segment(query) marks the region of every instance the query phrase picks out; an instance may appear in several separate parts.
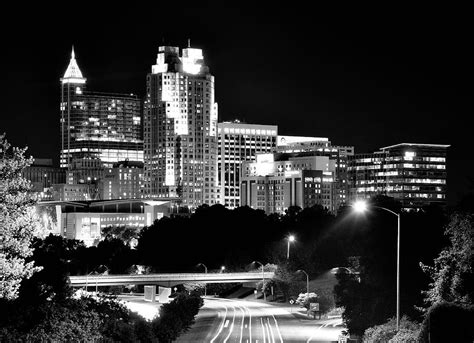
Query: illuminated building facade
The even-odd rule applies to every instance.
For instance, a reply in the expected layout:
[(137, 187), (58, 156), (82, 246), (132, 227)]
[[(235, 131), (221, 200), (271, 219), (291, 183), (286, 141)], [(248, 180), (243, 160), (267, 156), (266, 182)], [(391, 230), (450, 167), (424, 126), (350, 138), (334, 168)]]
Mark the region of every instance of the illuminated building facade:
[(238, 120), (233, 122), (218, 123), (218, 176), (220, 191), (220, 203), (225, 206), (232, 209), (240, 206), (240, 181), (242, 162), (248, 162), (255, 161), (256, 154), (263, 153), (269, 153), (275, 150), (278, 131), (278, 127), (271, 125), (260, 125), (241, 123)]
[(105, 200), (114, 199), (138, 199), (144, 197), (143, 190), (143, 163), (137, 162), (124, 161), (114, 164), (112, 168), (107, 168), (104, 170), (104, 174), (100, 182), (101, 199)]
[(86, 91), (86, 80), (79, 69), (73, 49), (70, 62), (64, 75), (60, 80), (61, 84), (60, 121), (61, 142), (60, 163), (61, 168), (73, 169), (72, 162), (82, 159), (95, 159), (101, 161), (105, 167), (112, 166), (113, 163), (124, 160), (143, 162), (143, 149), (141, 107), (141, 101), (138, 97), (133, 95), (92, 92)]
[(258, 154), (255, 162), (244, 162), (242, 166), (241, 188), (240, 193), (241, 205), (263, 210), (268, 214), (273, 213), (283, 213), (291, 206), (298, 206), (303, 208), (320, 205), (331, 211), (336, 211), (335, 161), (326, 156), (292, 156), (292, 154), (277, 154)]
[(331, 160), (335, 161), (335, 167), (336, 209), (343, 205), (347, 200), (349, 192), (348, 173), (347, 175), (348, 161), (349, 157), (354, 155), (354, 146), (336, 146), (332, 145), (328, 138), (314, 137), (282, 136), (278, 136), (278, 145), (276, 151), (280, 153), (287, 153), (292, 154), (295, 156), (328, 156)]
[(52, 159), (35, 159), (32, 165), (25, 168), (22, 172), (22, 176), (31, 182), (32, 186), (31, 190), (37, 197), (38, 201), (53, 200), (53, 195), (52, 188), (53, 184), (65, 183), (65, 178), (66, 176), (64, 170), (59, 168), (53, 167), (53, 163)]
[(100, 198), (98, 186), (96, 183), (86, 183), (82, 184), (54, 184), (52, 187), (53, 200), (58, 201), (79, 201), (96, 200)]
[(375, 195), (385, 195), (401, 202), (403, 209), (417, 209), (432, 203), (443, 205), (446, 203), (447, 181), (447, 150), (450, 145), (401, 143), (396, 145), (385, 147), (373, 153), (357, 154), (349, 158), (349, 166), (348, 170), (350, 185), (350, 201), (362, 198), (369, 198)]
[(103, 239), (102, 230), (107, 227), (132, 228), (139, 228), (152, 225), (154, 221), (170, 215), (175, 199), (163, 199), (159, 201), (147, 200), (132, 200), (79, 201), (57, 201), (43, 202), (36, 205), (37, 213), (44, 214), (39, 217), (45, 217), (45, 213), (48, 213), (49, 218), (43, 218), (49, 222), (51, 229), (51, 233), (59, 235), (69, 239), (73, 239), (82, 240), (86, 246), (97, 245), (100, 240)]
[(177, 47), (159, 46), (156, 64), (152, 66), (152, 71), (147, 77), (147, 91), (144, 116), (144, 158), (145, 188), (146, 196), (154, 198), (179, 197), (182, 201), (182, 205), (192, 209), (204, 204), (212, 205), (218, 203), (217, 140), (217, 130), (218, 110), (214, 94), (214, 78), (205, 64), (202, 50), (189, 47), (181, 50)]

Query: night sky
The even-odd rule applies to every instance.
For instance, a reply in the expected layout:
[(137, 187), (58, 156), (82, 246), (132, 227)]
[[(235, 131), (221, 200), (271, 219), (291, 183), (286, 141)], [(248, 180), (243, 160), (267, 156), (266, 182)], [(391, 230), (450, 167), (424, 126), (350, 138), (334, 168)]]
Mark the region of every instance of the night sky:
[(193, 7), (181, 2), (154, 2), (154, 7), (144, 6), (140, 8), (117, 4), (109, 8), (87, 7), (81, 2), (63, 4), (59, 7), (18, 8), (3, 14), (12, 20), (2, 20), (2, 67), (0, 132), (6, 132), (10, 142), (17, 146), (28, 146), (32, 156), (59, 159), (59, 82), (69, 62), (71, 47), (74, 43), (78, 64), (87, 80), (88, 90), (132, 93), (144, 96), (146, 75), (155, 62), (158, 46), (163, 44), (185, 47), (190, 37), (192, 47), (203, 49), (205, 60), (216, 80), (216, 99), (219, 104), (219, 121), (238, 119), (251, 123), (279, 125), (279, 134), (328, 137), (336, 145), (354, 145), (359, 153), (372, 151), (381, 147), (404, 142), (451, 144), (448, 157), (448, 201), (453, 204), (465, 190), (474, 171), (473, 145), (472, 60), (472, 21), (466, 8), (416, 7), (388, 7), (346, 8), (341, 2), (334, 8), (310, 7), (298, 2), (291, 8), (279, 8), (276, 2), (266, 3), (266, 8), (249, 3), (239, 8), (195, 1)]

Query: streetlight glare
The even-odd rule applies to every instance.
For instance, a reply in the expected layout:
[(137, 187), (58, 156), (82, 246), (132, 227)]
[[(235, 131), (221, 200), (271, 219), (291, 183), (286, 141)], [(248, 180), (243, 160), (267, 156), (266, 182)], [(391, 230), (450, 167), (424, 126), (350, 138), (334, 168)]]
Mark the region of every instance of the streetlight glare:
[(294, 235), (290, 235), (288, 238), (290, 242), (296, 241), (295, 240), (295, 236)]
[(361, 213), (365, 212), (367, 209), (367, 202), (362, 200), (357, 200), (352, 206), (356, 212)]

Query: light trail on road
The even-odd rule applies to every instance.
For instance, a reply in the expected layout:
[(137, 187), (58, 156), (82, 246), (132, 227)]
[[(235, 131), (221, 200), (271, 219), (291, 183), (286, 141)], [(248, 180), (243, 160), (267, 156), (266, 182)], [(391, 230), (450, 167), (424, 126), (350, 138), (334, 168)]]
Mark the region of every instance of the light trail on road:
[[(221, 325), (210, 342), (213, 343), (231, 343), (235, 342), (240, 343), (284, 343), (277, 320), (273, 315), (262, 309), (260, 303), (254, 303), (246, 301), (225, 299), (206, 299), (208, 306), (213, 307), (218, 304), (222, 306), (217, 306), (218, 315), (222, 317)], [(223, 323), (227, 321), (229, 324), (225, 330)]]
[(204, 305), (199, 314), (195, 325), (195, 331), (192, 327), (182, 338), (178, 338), (177, 342), (182, 343), (206, 342), (215, 343), (270, 343), (333, 342), (337, 340), (343, 329), (341, 318), (314, 320), (300, 314), (290, 313), (291, 309), (288, 305), (279, 303), (269, 303), (249, 300), (216, 298), (206, 297)]

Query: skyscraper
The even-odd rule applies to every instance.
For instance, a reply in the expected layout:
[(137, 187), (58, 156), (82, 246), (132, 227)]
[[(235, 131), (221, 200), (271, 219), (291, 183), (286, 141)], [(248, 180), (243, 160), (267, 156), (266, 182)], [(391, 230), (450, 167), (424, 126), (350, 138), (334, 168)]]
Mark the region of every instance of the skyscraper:
[(217, 129), (218, 111), (214, 93), (214, 78), (205, 64), (202, 50), (188, 47), (183, 49), (181, 56), (179, 47), (159, 46), (156, 64), (152, 66), (152, 71), (147, 77), (147, 93), (145, 102), (144, 125), (145, 190), (148, 197), (180, 197), (183, 205), (194, 208), (204, 204), (212, 205), (218, 201), (217, 152)]
[[(86, 81), (77, 63), (73, 49), (68, 67), (61, 81), (60, 125), (61, 137), (60, 167), (74, 170), (74, 164), (84, 165), (90, 161), (95, 166), (99, 163), (107, 167), (124, 160), (143, 162), (143, 147), (141, 113), (141, 101), (136, 95), (90, 92), (86, 91)], [(82, 173), (77, 178), (78, 182), (88, 176)], [(95, 174), (88, 177), (96, 177)]]

